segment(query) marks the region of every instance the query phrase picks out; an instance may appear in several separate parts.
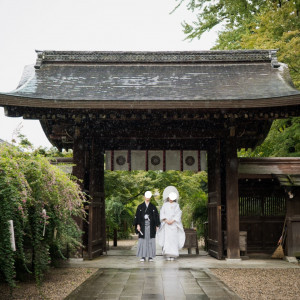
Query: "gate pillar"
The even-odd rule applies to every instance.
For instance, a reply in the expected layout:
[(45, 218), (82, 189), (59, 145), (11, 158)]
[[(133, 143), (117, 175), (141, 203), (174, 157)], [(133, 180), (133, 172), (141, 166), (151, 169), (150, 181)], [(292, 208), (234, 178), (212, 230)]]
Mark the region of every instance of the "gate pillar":
[(287, 256), (299, 256), (300, 254), (300, 187), (298, 186), (294, 186), (293, 191), (291, 195), (293, 197), (287, 199)]
[[(77, 182), (83, 191), (88, 191), (89, 180), (88, 175), (89, 177), (88, 167), (89, 169), (88, 162), (88, 150), (87, 152), (88, 145), (85, 143), (84, 139), (79, 136), (74, 138), (73, 155), (73, 164), (74, 162), (72, 173), (78, 180)], [(88, 243), (87, 239), (88, 235), (88, 228), (87, 223), (80, 218), (75, 216), (75, 220), (79, 227), (83, 232), (82, 239), (82, 244), (86, 247)], [(80, 251), (83, 256), (83, 250), (81, 247)]]
[(207, 153), (208, 163), (208, 237), (207, 241), (208, 245), (208, 251), (210, 255), (218, 259), (222, 259), (223, 253), (222, 233), (221, 210), (221, 164), (220, 141), (218, 140), (212, 143)]
[(105, 218), (105, 209), (104, 186), (104, 150), (100, 143), (98, 143), (94, 137), (91, 142), (90, 155), (90, 171), (89, 194), (91, 198), (89, 206), (89, 214), (88, 218), (89, 222), (88, 237), (88, 256), (90, 260), (101, 255), (106, 251), (106, 241)]
[(84, 143), (83, 139), (77, 138), (74, 140), (73, 153), (73, 161), (74, 165), (73, 167), (72, 174), (77, 177), (80, 181), (78, 183), (83, 190), (84, 187), (84, 183), (86, 168), (87, 168), (86, 163), (85, 154), (86, 156)]
[(226, 167), (226, 214), (227, 236), (227, 259), (240, 259), (239, 233), (239, 206), (238, 183), (238, 166), (237, 149), (236, 142), (235, 138), (229, 137), (226, 142), (225, 146), (226, 156), (225, 169)]

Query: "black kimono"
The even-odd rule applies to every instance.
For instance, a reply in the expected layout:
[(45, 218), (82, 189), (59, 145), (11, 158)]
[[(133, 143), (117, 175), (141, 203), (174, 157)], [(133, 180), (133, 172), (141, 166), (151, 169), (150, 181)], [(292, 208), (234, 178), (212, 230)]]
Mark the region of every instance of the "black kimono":
[[(156, 207), (150, 202), (147, 208), (145, 202), (144, 202), (138, 206), (136, 212), (135, 218), (134, 220), (134, 224), (136, 232), (137, 233), (139, 234), (139, 238), (144, 238), (145, 236), (145, 215), (146, 213), (149, 217), (150, 221), (150, 238), (155, 238), (156, 232), (156, 227), (160, 227), (160, 221), (159, 214)], [(143, 235), (140, 234), (137, 230), (137, 225), (140, 225)]]

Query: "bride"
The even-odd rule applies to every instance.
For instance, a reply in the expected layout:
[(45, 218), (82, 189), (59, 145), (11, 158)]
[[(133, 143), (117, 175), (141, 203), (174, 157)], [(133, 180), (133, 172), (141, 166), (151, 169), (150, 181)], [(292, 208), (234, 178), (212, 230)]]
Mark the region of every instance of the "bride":
[(179, 198), (179, 194), (177, 189), (173, 186), (168, 186), (163, 193), (163, 197), (164, 203), (160, 211), (161, 226), (158, 232), (158, 241), (159, 245), (163, 248), (162, 251), (167, 260), (172, 260), (179, 256), (179, 250), (183, 247), (185, 240), (185, 235), (181, 220), (182, 211), (180, 209), (178, 202)]

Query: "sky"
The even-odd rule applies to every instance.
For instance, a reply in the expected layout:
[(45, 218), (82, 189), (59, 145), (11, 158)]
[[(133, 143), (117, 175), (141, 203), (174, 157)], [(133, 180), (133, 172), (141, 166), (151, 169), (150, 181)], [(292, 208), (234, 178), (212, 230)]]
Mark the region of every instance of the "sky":
[[(187, 41), (183, 32), (182, 21), (194, 21), (196, 17), (183, 6), (170, 15), (170, 13), (179, 2), (175, 0), (59, 0), (46, 1), (42, 0), (0, 0), (0, 92), (8, 92), (14, 90), (17, 86), (25, 65), (34, 64), (36, 60), (35, 50), (72, 50), (95, 51), (174, 51), (197, 50), (208, 50), (213, 46), (217, 36), (217, 29), (203, 35), (200, 40)], [(16, 137), (15, 133), (17, 129), (28, 138), (35, 147), (51, 147), (38, 121), (4, 117), (4, 109), (0, 106), (0, 139), (10, 141)]]

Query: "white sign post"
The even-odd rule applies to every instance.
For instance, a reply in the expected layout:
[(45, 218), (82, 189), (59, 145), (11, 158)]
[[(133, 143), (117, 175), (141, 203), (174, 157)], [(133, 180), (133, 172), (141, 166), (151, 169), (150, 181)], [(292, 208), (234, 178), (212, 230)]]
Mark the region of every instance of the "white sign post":
[(11, 243), (11, 247), (13, 251), (16, 251), (15, 239), (14, 232), (13, 220), (10, 220), (8, 221), (9, 225), (10, 237)]

